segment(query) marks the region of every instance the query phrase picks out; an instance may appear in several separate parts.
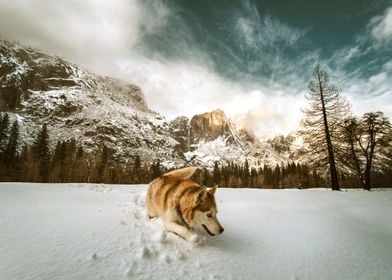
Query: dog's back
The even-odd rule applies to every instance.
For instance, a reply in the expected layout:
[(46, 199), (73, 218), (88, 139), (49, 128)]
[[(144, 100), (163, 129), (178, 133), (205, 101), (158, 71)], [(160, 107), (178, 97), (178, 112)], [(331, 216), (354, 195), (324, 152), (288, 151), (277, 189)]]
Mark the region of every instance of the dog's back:
[(146, 203), (148, 215), (151, 218), (161, 216), (176, 207), (176, 203), (185, 193), (189, 194), (198, 192), (202, 187), (189, 179), (198, 168), (193, 167), (189, 167), (167, 173), (155, 179), (149, 184), (146, 197)]

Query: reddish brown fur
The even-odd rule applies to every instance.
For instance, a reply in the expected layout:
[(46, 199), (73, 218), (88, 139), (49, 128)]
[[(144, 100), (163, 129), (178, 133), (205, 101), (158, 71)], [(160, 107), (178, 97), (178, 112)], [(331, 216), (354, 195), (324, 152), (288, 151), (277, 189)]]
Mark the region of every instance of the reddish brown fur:
[[(196, 236), (196, 240), (201, 241), (192, 231), (193, 227), (201, 228), (207, 225), (211, 229), (207, 231), (211, 235), (222, 233), (223, 229), (216, 218), (216, 205), (214, 196), (215, 188), (208, 191), (206, 187), (201, 186), (189, 179), (196, 170), (195, 166), (171, 171), (170, 172), (152, 181), (149, 185), (147, 192), (146, 201), (147, 213), (150, 218), (159, 217), (163, 220), (164, 227), (168, 230), (176, 233), (188, 240)], [(208, 219), (203, 212), (210, 212), (212, 216)]]

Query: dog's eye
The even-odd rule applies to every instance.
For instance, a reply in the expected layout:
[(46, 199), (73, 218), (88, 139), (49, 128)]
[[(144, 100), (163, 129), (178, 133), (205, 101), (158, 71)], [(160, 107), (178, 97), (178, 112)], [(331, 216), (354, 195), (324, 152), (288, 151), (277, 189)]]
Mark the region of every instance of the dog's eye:
[(207, 213), (207, 217), (211, 218), (212, 216), (212, 214), (211, 213)]

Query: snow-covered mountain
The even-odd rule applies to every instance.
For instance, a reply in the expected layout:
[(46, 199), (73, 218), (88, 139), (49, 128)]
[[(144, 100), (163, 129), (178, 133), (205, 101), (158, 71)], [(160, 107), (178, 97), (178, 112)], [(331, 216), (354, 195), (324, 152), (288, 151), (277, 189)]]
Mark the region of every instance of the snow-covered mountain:
[(227, 117), (223, 111), (218, 110), (194, 116), (190, 119), (181, 116), (169, 122), (164, 116), (150, 110), (147, 105), (140, 87), (113, 78), (99, 76), (81, 67), (68, 62), (59, 57), (48, 55), (39, 51), (6, 41), (0, 41), (0, 111), (9, 113), (11, 119), (18, 119), (21, 130), (21, 136), (23, 144), (31, 144), (37, 132), (45, 122), (48, 126), (52, 148), (58, 140), (74, 139), (88, 151), (93, 152), (103, 143), (113, 150), (115, 159), (125, 163), (133, 161), (136, 155), (140, 156), (143, 162), (150, 163), (159, 159), (164, 166), (171, 167), (187, 164), (195, 164), (201, 167), (212, 167), (217, 160), (222, 164), (233, 162), (241, 164), (248, 160), (250, 166), (273, 165), (284, 163), (290, 160), (288, 155), (284, 155), (273, 149), (271, 143), (261, 142), (249, 131), (240, 128)]
[(252, 132), (239, 127), (229, 118), (225, 114), (222, 110), (217, 110), (193, 116), (190, 120), (185, 117), (179, 117), (170, 123), (173, 130), (173, 137), (180, 143), (188, 162), (201, 167), (212, 167), (216, 161), (223, 165), (232, 162), (242, 165), (247, 159), (250, 167), (258, 167), (266, 164), (273, 166), (290, 161), (290, 157), (277, 153), (269, 143), (260, 141)]
[(162, 116), (149, 110), (139, 87), (113, 78), (98, 76), (83, 68), (65, 61), (61, 58), (48, 55), (35, 50), (10, 43), (4, 40), (0, 44), (0, 110), (7, 112), (14, 118), (18, 118), (22, 133), (22, 141), (27, 144), (32, 142), (34, 136), (43, 123), (47, 123), (52, 146), (58, 141), (74, 138), (88, 151), (95, 151), (103, 142), (114, 151), (114, 157), (124, 162), (134, 159), (135, 155), (140, 155), (144, 161), (150, 162), (163, 157), (167, 164), (179, 165), (184, 162), (183, 154), (178, 147), (178, 142), (171, 137), (169, 127)]

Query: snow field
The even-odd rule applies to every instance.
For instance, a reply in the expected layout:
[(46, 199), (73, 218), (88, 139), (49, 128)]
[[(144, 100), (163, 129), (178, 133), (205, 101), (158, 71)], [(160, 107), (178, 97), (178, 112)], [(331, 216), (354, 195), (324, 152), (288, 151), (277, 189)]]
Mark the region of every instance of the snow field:
[(165, 233), (158, 221), (148, 221), (145, 217), (144, 202), (146, 185), (121, 186), (86, 184), (50, 184), (0, 183), (0, 279), (204, 279), (392, 279), (392, 191), (356, 192), (334, 192), (318, 190), (283, 190), (217, 189), (218, 218), (226, 231), (221, 235), (216, 237), (206, 237), (205, 246), (198, 247), (171, 233)]

